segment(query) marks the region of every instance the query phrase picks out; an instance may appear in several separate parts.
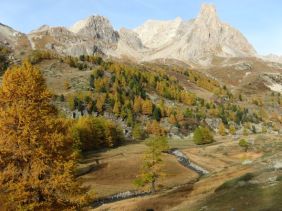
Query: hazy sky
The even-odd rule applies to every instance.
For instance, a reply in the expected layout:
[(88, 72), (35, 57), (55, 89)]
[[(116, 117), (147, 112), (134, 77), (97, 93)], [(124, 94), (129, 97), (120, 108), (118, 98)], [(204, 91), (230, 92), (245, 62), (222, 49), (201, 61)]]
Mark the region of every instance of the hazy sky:
[(282, 0), (215, 0), (211, 1), (191, 0), (0, 0), (0, 22), (10, 26), (22, 32), (28, 32), (44, 24), (55, 26), (70, 26), (76, 21), (95, 14), (103, 15), (109, 18), (115, 28), (119, 29), (120, 27), (133, 28), (141, 24), (148, 19), (158, 19), (162, 20), (173, 19), (178, 16), (184, 19), (190, 19), (195, 17), (198, 13), (203, 2), (212, 3), (216, 5), (220, 17), (223, 21), (228, 23), (240, 30), (261, 54), (275, 53), (282, 55)]

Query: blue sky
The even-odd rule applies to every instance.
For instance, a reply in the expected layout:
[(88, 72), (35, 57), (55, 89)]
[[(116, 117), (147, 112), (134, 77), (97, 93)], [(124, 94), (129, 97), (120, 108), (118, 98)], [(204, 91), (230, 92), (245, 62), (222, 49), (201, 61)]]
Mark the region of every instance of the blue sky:
[(282, 0), (215, 0), (211, 1), (191, 0), (0, 0), (0, 22), (10, 26), (22, 32), (28, 32), (44, 24), (55, 26), (61, 25), (64, 26), (70, 26), (76, 21), (95, 14), (103, 15), (108, 17), (116, 29), (122, 27), (133, 28), (141, 24), (148, 19), (158, 19), (162, 20), (173, 19), (178, 16), (184, 19), (190, 19), (195, 17), (199, 13), (200, 6), (203, 2), (212, 3), (216, 5), (220, 17), (223, 21), (228, 23), (240, 30), (261, 54), (275, 53), (282, 55)]

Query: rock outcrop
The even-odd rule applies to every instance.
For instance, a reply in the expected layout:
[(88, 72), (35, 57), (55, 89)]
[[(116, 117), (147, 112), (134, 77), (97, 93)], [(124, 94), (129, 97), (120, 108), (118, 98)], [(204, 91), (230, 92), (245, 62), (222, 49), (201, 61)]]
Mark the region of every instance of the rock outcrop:
[(1, 23), (0, 24), (0, 44), (8, 45), (12, 47), (14, 47), (16, 44), (18, 40), (23, 34), (15, 30), (8, 26)]
[(149, 53), (144, 58), (144, 60), (150, 60), (162, 58), (167, 58), (181, 60), (186, 62), (193, 61), (197, 63), (204, 61), (216, 56), (219, 57), (251, 57), (256, 55), (256, 51), (247, 40), (239, 31), (224, 23), (220, 20), (213, 5), (204, 4), (199, 15), (198, 15), (196, 19), (188, 21), (184, 21), (177, 17), (174, 21), (148, 21), (142, 26), (134, 30), (139, 36), (145, 46), (151, 49)]

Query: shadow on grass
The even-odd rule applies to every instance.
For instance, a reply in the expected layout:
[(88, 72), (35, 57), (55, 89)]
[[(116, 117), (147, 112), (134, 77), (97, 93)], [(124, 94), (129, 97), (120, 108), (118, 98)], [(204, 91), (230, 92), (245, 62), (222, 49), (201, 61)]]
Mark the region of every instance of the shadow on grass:
[(84, 176), (85, 175), (99, 170), (104, 168), (109, 164), (105, 163), (100, 163), (102, 164), (94, 164), (90, 165), (80, 168), (78, 168), (75, 174), (76, 177)]
[[(272, 184), (253, 184), (245, 182), (252, 179), (252, 174), (246, 174), (244, 176), (234, 180), (229, 181), (220, 186), (214, 194), (203, 202), (199, 204), (196, 208), (190, 210), (204, 210), (215, 211), (220, 210), (225, 211), (234, 210), (238, 211), (242, 210), (255, 211), (282, 211), (282, 182), (278, 181)], [(241, 181), (241, 185), (237, 185), (240, 183)]]

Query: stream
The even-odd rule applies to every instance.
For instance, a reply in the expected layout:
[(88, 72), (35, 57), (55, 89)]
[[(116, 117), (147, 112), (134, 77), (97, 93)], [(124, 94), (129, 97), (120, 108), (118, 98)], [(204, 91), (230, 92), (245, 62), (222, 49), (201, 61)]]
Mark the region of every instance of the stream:
[(209, 172), (198, 165), (194, 163), (183, 153), (179, 150), (177, 149), (173, 149), (169, 151), (168, 150), (168, 154), (174, 155), (177, 159), (179, 163), (185, 167), (190, 169), (194, 171), (200, 175), (201, 176), (208, 174)]
[[(151, 194), (151, 192), (128, 191), (126, 191), (109, 196), (97, 199), (92, 203), (92, 207), (95, 208), (100, 206), (104, 204), (110, 203), (127, 199), (139, 197)], [(209, 173), (209, 172), (198, 165), (192, 162), (184, 153), (177, 149), (172, 149), (167, 152), (167, 153), (172, 155), (176, 157), (179, 163), (185, 167), (190, 169), (196, 172), (200, 177)], [(179, 185), (168, 189), (172, 189), (180, 187), (187, 184), (182, 184), (184, 185)]]

